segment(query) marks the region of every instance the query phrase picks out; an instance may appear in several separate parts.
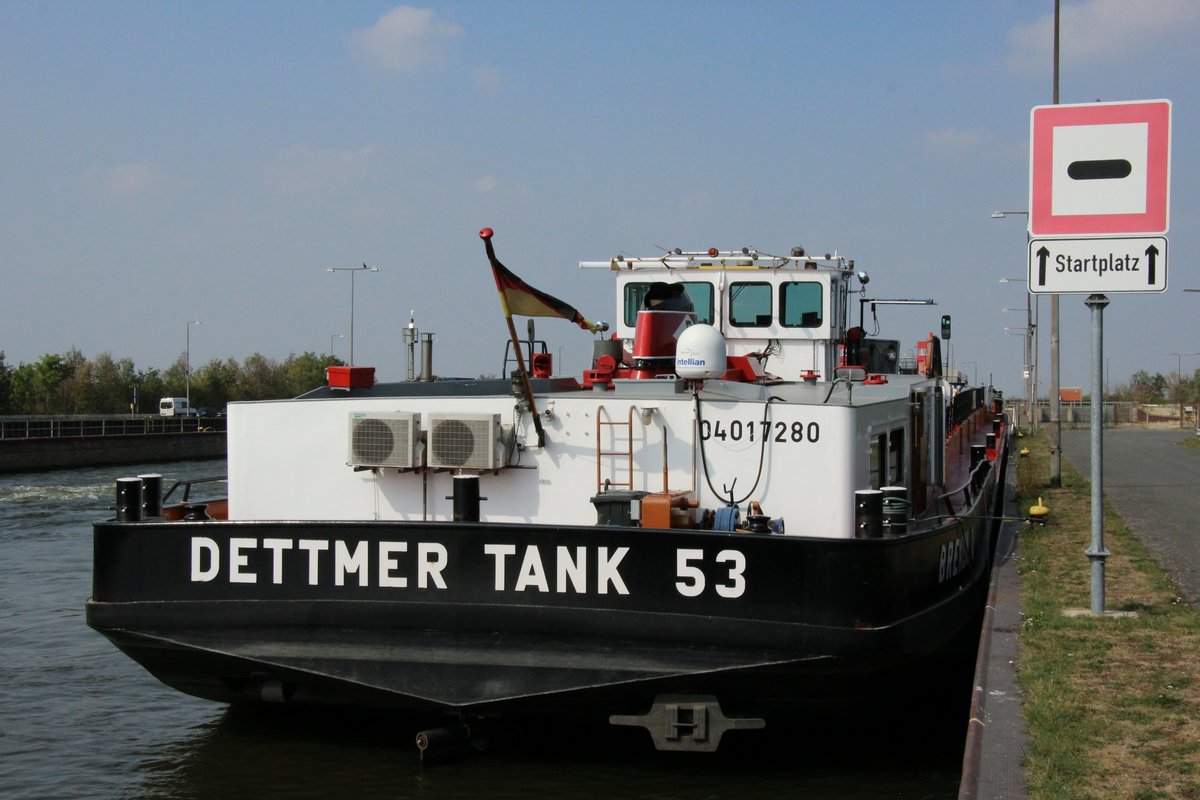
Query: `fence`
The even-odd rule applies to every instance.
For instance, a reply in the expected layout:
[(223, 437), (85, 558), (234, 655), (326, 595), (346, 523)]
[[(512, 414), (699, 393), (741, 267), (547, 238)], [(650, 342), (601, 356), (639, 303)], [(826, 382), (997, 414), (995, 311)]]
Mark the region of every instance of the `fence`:
[[(1121, 401), (1104, 403), (1102, 413), (1104, 427), (1144, 425), (1176, 425), (1182, 427), (1194, 427), (1196, 423), (1195, 413), (1186, 409), (1182, 421), (1179, 414), (1179, 407), (1174, 405), (1152, 405)], [(1091, 419), (1091, 403), (1087, 401), (1073, 401), (1060, 403), (1060, 425), (1065, 428), (1089, 428)], [(1028, 427), (1029, 407), (1019, 398), (1006, 398), (1006, 404), (1009, 415), (1018, 427)], [(1048, 400), (1040, 400), (1033, 408), (1035, 423), (1042, 428), (1050, 422), (1050, 404)]]
[(16, 440), (88, 437), (135, 436), (158, 434), (174, 434), (200, 431), (207, 432), (225, 432), (227, 421), (225, 417), (166, 417), (155, 415), (57, 415), (53, 416), (0, 416), (0, 440)]

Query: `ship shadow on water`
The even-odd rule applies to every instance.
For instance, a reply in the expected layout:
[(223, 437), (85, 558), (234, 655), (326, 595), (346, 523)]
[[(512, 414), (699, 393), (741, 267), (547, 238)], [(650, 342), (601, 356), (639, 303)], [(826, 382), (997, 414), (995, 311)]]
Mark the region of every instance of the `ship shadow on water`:
[(698, 798), (804, 796), (808, 798), (954, 798), (957, 794), (973, 670), (973, 653), (964, 649), (957, 655), (892, 678), (880, 691), (799, 712), (787, 730), (776, 724), (763, 731), (728, 732), (716, 754), (657, 752), (644, 729), (527, 719), (483, 752), (468, 748), (459, 754), (423, 762), (414, 743), (417, 731), (445, 723), (439, 718), (262, 707), (230, 707), (142, 763), (128, 796), (147, 798), (262, 798), (354, 797), (359, 798), (557, 797)]

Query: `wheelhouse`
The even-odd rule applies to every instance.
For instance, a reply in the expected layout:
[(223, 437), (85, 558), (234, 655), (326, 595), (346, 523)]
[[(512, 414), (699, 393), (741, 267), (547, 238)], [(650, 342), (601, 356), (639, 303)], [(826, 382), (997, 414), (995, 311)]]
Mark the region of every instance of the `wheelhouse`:
[(834, 254), (818, 258), (806, 256), (800, 247), (789, 258), (750, 251), (675, 253), (656, 259), (615, 258), (607, 262), (581, 262), (581, 268), (605, 268), (616, 272), (616, 306), (620, 312), (614, 335), (628, 342), (635, 342), (638, 313), (645, 309), (656, 284), (678, 285), (690, 301), (698, 323), (712, 325), (725, 337), (730, 355), (767, 354), (782, 371), (832, 376), (842, 354), (836, 345), (853, 326), (849, 311), (849, 296), (856, 277), (853, 262)]

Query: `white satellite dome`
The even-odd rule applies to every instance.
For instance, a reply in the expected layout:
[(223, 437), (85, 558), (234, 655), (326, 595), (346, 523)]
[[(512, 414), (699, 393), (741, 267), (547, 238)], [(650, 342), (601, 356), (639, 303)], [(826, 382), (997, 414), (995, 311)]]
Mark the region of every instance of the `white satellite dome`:
[(720, 378), (725, 374), (727, 365), (725, 340), (721, 333), (713, 326), (704, 324), (694, 324), (681, 334), (677, 343), (675, 365), (676, 374), (685, 379), (703, 379)]

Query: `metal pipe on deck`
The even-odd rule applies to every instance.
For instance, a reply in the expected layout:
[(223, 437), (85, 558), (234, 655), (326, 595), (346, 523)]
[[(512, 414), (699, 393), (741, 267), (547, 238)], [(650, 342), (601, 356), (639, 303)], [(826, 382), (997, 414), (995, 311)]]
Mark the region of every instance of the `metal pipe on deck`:
[(434, 333), (420, 333), (421, 345), (421, 366), (420, 381), (425, 382), (429, 382), (433, 380), (432, 355), (433, 337)]

